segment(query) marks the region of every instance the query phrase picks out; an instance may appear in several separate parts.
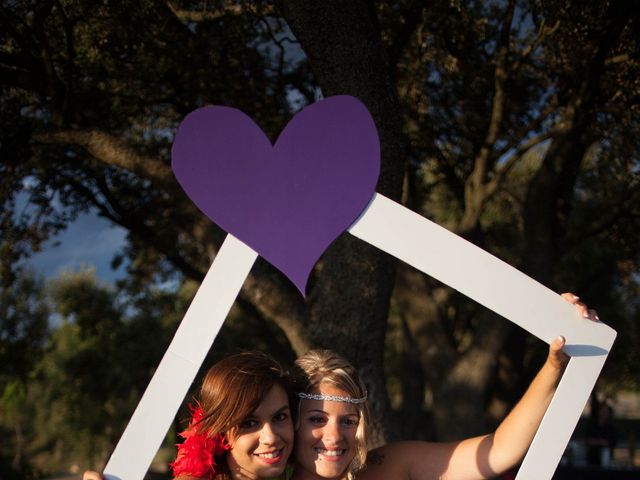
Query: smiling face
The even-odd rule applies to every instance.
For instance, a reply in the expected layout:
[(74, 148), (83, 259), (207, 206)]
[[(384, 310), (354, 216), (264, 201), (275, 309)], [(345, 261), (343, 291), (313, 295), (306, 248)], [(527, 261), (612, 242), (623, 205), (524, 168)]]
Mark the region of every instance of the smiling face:
[(259, 406), (233, 430), (227, 434), (231, 448), (227, 456), (227, 464), (234, 480), (247, 479), (257, 479), (271, 477), (281, 474), (284, 470), (293, 446), (293, 424), (290, 411), (288, 398), (283, 388), (276, 384), (271, 389)]
[[(308, 480), (313, 479), (344, 479), (356, 453), (356, 435), (360, 419), (358, 408), (353, 404), (339, 401), (302, 399), (300, 405), (299, 427), (296, 432), (295, 447), (296, 478)], [(322, 384), (310, 393), (326, 395), (349, 396), (343, 391), (330, 385)]]

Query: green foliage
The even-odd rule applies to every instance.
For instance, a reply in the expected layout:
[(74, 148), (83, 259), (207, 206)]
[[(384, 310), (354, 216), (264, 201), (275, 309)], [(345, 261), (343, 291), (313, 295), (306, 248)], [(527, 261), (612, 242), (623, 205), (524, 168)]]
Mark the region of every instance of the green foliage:
[[(13, 440), (6, 445), (19, 450), (17, 463), (28, 458), (29, 465), (43, 471), (68, 470), (71, 461), (94, 466), (104, 459), (121, 433), (167, 344), (177, 316), (174, 295), (154, 290), (141, 297), (146, 300), (131, 304), (121, 300), (114, 289), (97, 281), (92, 269), (75, 272), (68, 272), (51, 282), (48, 292), (54, 315), (50, 334), (46, 338), (42, 335), (39, 343), (24, 352), (26, 357), (20, 360), (16, 354), (7, 357), (22, 368), (22, 377), (11, 371), (12, 363), (3, 362), (2, 377), (12, 379), (5, 387), (1, 399), (3, 413), (0, 419), (1, 427), (14, 431)], [(15, 289), (24, 297), (27, 293), (42, 299), (42, 285), (38, 291)], [(33, 283), (23, 282), (19, 288), (33, 287)], [(3, 448), (3, 455), (11, 453)], [(25, 303), (15, 302), (18, 307)]]
[(22, 271), (18, 278), (0, 291), (0, 434), (5, 439), (0, 448), (0, 473), (3, 478), (33, 478), (33, 473), (27, 453), (27, 440), (34, 427), (27, 405), (27, 399), (29, 384), (33, 370), (41, 359), (48, 334), (48, 317), (49, 311), (42, 291), (43, 287), (42, 281), (29, 271)]
[(47, 334), (47, 323), (49, 311), (42, 295), (42, 280), (36, 278), (32, 272), (26, 271), (8, 287), (0, 290), (0, 364), (2, 368), (0, 374), (2, 379), (17, 379), (25, 381), (34, 363), (38, 358)]
[[(178, 292), (151, 286), (134, 297), (120, 295), (113, 287), (96, 280), (94, 268), (63, 272), (46, 286), (46, 300), (52, 310), (50, 332), (43, 328), (38, 337), (33, 322), (38, 319), (46, 328), (48, 311), (37, 303), (45, 300), (44, 286), (30, 276), (17, 283), (10, 299), (4, 290), (6, 307), (13, 313), (3, 325), (3, 367), (0, 371), (3, 388), (0, 397), (0, 426), (11, 439), (0, 452), (4, 456), (16, 454), (18, 459), (5, 462), (7, 468), (13, 463), (25, 477), (32, 467), (43, 472), (67, 471), (73, 464), (98, 465), (106, 459), (120, 435), (168, 344), (177, 324), (194, 293), (193, 284), (187, 284)], [(274, 342), (280, 342), (283, 359), (292, 360), (286, 341), (278, 331), (259, 317), (244, 318), (235, 310), (217, 340), (215, 360), (227, 352), (242, 349), (272, 349)], [(167, 442), (174, 444), (171, 431)], [(26, 332), (22, 337), (16, 331)]]

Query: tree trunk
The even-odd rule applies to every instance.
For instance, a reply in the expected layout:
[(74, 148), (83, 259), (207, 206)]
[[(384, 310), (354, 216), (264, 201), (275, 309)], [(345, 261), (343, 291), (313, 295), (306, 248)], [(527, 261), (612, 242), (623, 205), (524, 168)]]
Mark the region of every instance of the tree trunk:
[[(400, 110), (397, 94), (388, 76), (389, 69), (386, 61), (374, 11), (368, 1), (340, 1), (308, 2), (297, 0), (281, 1), (282, 11), (310, 61), (313, 72), (325, 96), (344, 94), (354, 95), (366, 104), (374, 119), (380, 136), (382, 155), (381, 175), (376, 190), (394, 199), (400, 199), (405, 162), (405, 141), (402, 134)], [(384, 342), (389, 305), (394, 282), (395, 261), (385, 254), (346, 234), (329, 248), (322, 260), (322, 268), (315, 278), (310, 294), (310, 311), (308, 327), (312, 344), (331, 348), (346, 356), (358, 367), (367, 385), (374, 415), (381, 422), (373, 428), (372, 445), (396, 437), (390, 421), (390, 408), (383, 372)]]
[(485, 413), (486, 414), (488, 394), (492, 387), (497, 363), (509, 326), (507, 320), (487, 311), (479, 313), (481, 321), (476, 333), (474, 345), (466, 350), (451, 367), (444, 380), (434, 393), (434, 423), (437, 439), (441, 441), (456, 440), (476, 435), (487, 433)]

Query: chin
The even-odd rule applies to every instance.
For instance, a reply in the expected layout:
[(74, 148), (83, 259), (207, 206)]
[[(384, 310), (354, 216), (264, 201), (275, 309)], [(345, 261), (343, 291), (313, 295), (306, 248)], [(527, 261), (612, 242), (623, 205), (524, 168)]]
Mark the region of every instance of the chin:
[(317, 473), (320, 477), (325, 478), (339, 478), (346, 474), (347, 468), (323, 468), (317, 469)]
[(282, 473), (285, 469), (285, 465), (279, 465), (277, 466), (263, 467), (259, 469), (257, 473), (259, 478), (266, 477), (271, 477), (276, 476)]

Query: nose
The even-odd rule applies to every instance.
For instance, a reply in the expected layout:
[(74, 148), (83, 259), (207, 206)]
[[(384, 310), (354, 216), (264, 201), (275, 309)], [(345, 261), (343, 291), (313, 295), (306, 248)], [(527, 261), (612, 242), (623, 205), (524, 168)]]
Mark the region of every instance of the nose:
[(272, 444), (277, 440), (277, 435), (273, 429), (270, 422), (266, 422), (263, 426), (260, 432), (260, 442), (264, 444)]
[(340, 426), (337, 422), (328, 422), (325, 426), (324, 430), (323, 435), (325, 441), (329, 441), (334, 443), (338, 443), (342, 437), (342, 432)]

